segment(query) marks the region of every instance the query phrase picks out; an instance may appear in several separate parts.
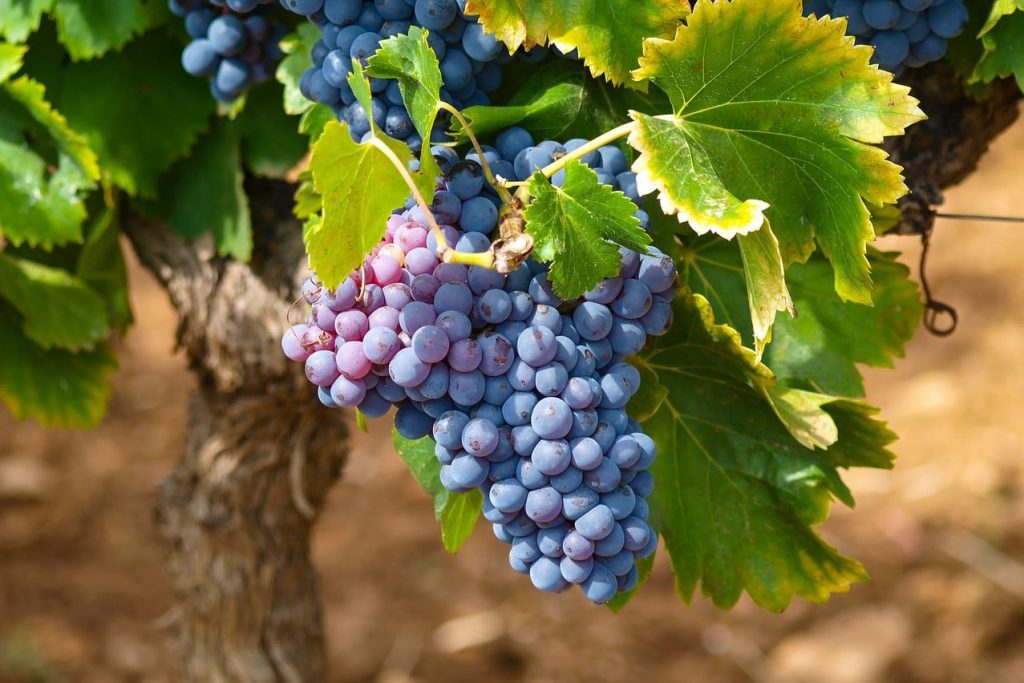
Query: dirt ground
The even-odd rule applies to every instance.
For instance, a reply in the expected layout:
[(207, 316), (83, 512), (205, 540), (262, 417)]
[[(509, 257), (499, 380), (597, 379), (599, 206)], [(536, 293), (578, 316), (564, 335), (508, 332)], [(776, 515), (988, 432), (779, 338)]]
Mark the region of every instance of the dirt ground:
[[(1024, 682), (1024, 371), (1019, 360), (1024, 347), (1024, 226), (946, 221), (938, 226), (930, 269), (934, 292), (960, 309), (961, 329), (948, 340), (921, 333), (895, 370), (868, 371), (869, 395), (900, 436), (896, 471), (855, 473), (848, 478), (860, 504), (854, 512), (839, 506), (823, 532), (839, 549), (864, 561), (873, 579), (821, 607), (798, 601), (782, 615), (767, 614), (745, 600), (727, 614), (699, 598), (688, 608), (674, 598), (668, 567), (660, 560), (651, 583), (619, 617), (588, 604), (577, 592), (563, 596), (541, 595), (505, 566), (504, 550), (481, 525), (462, 553), (448, 557), (441, 548), (429, 503), (391, 451), (382, 424), (358, 440), (343, 481), (334, 491), (316, 538), (315, 555), (322, 574), (333, 683), (643, 681), (740, 683)], [(0, 683), (174, 681), (175, 659), (166, 641), (174, 616), (151, 522), (154, 491), (181, 449), (190, 380), (181, 356), (172, 349), (173, 318), (162, 292), (136, 267), (132, 272), (137, 324), (126, 339), (109, 418), (94, 432), (48, 432), (0, 414)], [(988, 155), (980, 172), (948, 196), (947, 210), (1024, 215), (1024, 124), (1018, 124)], [(908, 263), (916, 262), (917, 244), (897, 237), (882, 246), (906, 251)]]

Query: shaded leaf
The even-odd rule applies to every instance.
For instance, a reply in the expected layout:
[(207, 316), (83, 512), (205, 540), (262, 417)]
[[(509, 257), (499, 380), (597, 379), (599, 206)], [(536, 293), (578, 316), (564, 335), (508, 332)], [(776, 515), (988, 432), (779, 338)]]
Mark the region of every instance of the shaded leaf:
[(74, 60), (90, 59), (101, 55), (112, 49), (120, 48), (137, 35), (141, 34), (149, 25), (150, 15), (147, 11), (147, 5), (158, 0), (54, 0), (53, 11), (60, 40)]
[(996, 0), (989, 16), (979, 35), (984, 49), (971, 77), (972, 82), (989, 83), (997, 78), (1014, 77), (1020, 88), (1024, 90), (1024, 0)]
[(106, 409), (107, 402), (111, 394), (110, 375), (117, 367), (116, 359), (109, 343), (100, 344), (92, 351), (74, 352), (58, 349), (45, 350), (25, 337), (20, 330), (22, 322), (18, 313), (8, 304), (0, 300), (0, 329), (5, 331), (0, 336), (0, 399), (16, 419), (32, 418), (46, 427), (75, 428), (87, 428), (96, 426)]
[[(59, 348), (75, 351), (93, 349), (97, 342), (107, 338), (110, 332), (109, 320), (104, 300), (86, 284), (66, 271), (0, 252), (0, 298), (5, 299), (22, 317), (21, 329), (28, 338), (43, 349)], [(14, 332), (14, 328), (4, 328), (5, 334)]]
[(305, 22), (282, 40), (281, 46), (286, 55), (278, 66), (275, 74), (277, 79), (284, 87), (284, 110), (291, 115), (301, 114), (313, 107), (314, 103), (305, 97), (299, 89), (299, 82), (304, 72), (313, 66), (310, 54), (313, 46), (320, 38), (320, 32), (317, 26), (309, 22)]
[(120, 232), (115, 209), (104, 207), (92, 220), (86, 239), (77, 257), (75, 275), (104, 299), (111, 326), (122, 331), (134, 321), (128, 291), (128, 276), (120, 240)]
[(192, 154), (177, 165), (170, 176), (168, 189), (163, 195), (172, 228), (181, 236), (193, 239), (207, 233), (212, 233), (219, 254), (244, 262), (250, 258), (252, 250), (252, 224), (248, 199), (243, 187), (244, 176), (241, 165), (240, 143), (236, 129), (223, 118), (215, 129), (200, 139)]
[(102, 166), (113, 182), (131, 194), (152, 196), (156, 190), (158, 177), (187, 152), (207, 126), (215, 104), (204, 81), (190, 76), (178, 68), (167, 68), (167, 64), (176, 64), (180, 57), (180, 46), (158, 32), (151, 32), (141, 39), (133, 41), (120, 53), (107, 55), (101, 59), (69, 65), (64, 72), (66, 86), (62, 89), (59, 107), (74, 130), (78, 131), (96, 152)]
[(917, 329), (922, 313), (922, 306), (917, 286), (910, 278), (909, 269), (896, 261), (897, 254), (868, 250), (875, 286), (873, 307), (843, 302), (828, 286), (833, 276), (829, 264), (820, 258), (812, 258), (807, 264), (791, 266), (788, 276), (799, 314), (794, 318), (783, 317), (776, 324), (772, 342), (765, 355), (766, 362), (784, 382), (832, 394), (855, 397), (863, 396), (865, 388), (856, 364), (892, 368), (894, 358), (903, 357), (905, 346)]
[(394, 431), (393, 440), (396, 450), (422, 488), (434, 501), (435, 516), (441, 525), (442, 539), (447, 551), (453, 554), (459, 550), (472, 533), (480, 516), (483, 501), (481, 493), (476, 490), (461, 494), (455, 494), (446, 490), (440, 482), (440, 465), (434, 454), (434, 442), (429, 436), (415, 441), (406, 439)]
[[(825, 405), (839, 431), (839, 441), (825, 451), (803, 448), (778, 420), (766, 390), (772, 379), (751, 366), (751, 352), (741, 349), (735, 332), (714, 322), (706, 299), (682, 294), (676, 301), (676, 323), (670, 334), (657, 340), (644, 358), (670, 393), (660, 410), (644, 424), (647, 431), (657, 442), (659, 453), (652, 470), (656, 481), (651, 506), (667, 548), (681, 598), (689, 602), (698, 586), (719, 607), (732, 607), (745, 590), (758, 605), (773, 610), (783, 610), (795, 595), (817, 603), (867, 577), (862, 567), (826, 544), (810, 527), (826, 519), (833, 497), (849, 501), (849, 492), (839, 477), (838, 468), (854, 465), (888, 466), (892, 456), (886, 449), (893, 435), (870, 416), (870, 408), (856, 402), (832, 399)], [(843, 445), (849, 437), (864, 454), (851, 459), (854, 450)]]

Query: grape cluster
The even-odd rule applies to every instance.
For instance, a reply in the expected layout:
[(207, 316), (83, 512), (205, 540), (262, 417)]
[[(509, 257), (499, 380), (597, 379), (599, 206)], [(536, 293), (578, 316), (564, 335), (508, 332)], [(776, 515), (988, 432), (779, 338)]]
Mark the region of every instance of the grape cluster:
[(250, 84), (265, 82), (272, 77), (277, 63), (283, 56), (278, 45), (286, 33), (283, 27), (273, 23), (256, 11), (260, 6), (271, 3), (275, 0), (167, 0), (172, 13), (184, 18), (186, 30), (193, 40), (182, 53), (182, 64), (185, 71), (191, 75), (210, 78), (211, 93), (216, 100), (227, 103), (237, 99)]
[[(493, 34), (486, 33), (475, 17), (464, 15), (465, 0), (279, 0), (286, 9), (307, 17), (321, 28), (321, 38), (312, 49), (313, 66), (300, 79), (300, 90), (309, 100), (331, 106), (339, 120), (347, 122), (354, 139), (360, 140), (368, 133), (371, 120), (390, 136), (405, 141), (417, 152), (421, 142), (403, 103), (396, 80), (370, 79), (374, 95), (369, 113), (358, 103), (347, 82), (353, 57), (364, 65), (383, 39), (406, 33), (412, 25), (429, 29), (428, 41), (438, 58), (443, 81), (442, 99), (458, 108), (490, 104), (489, 96), (502, 82), (501, 65), (513, 59)], [(432, 142), (447, 142), (444, 132), (446, 121), (441, 118), (435, 128)], [(526, 58), (532, 62), (543, 58), (548, 51), (544, 48), (534, 48)]]
[(886, 70), (899, 75), (905, 67), (916, 68), (941, 59), (946, 53), (948, 40), (961, 34), (968, 22), (968, 11), (963, 0), (808, 0), (804, 5), (805, 13), (821, 16), (846, 17), (848, 22), (847, 32), (855, 37), (858, 44), (871, 44), (875, 49), (873, 62)]
[[(507, 276), (486, 268), (441, 262), (423, 210), (411, 204), (389, 219), (385, 238), (334, 292), (309, 279), (302, 290), (312, 306), (308, 321), (287, 331), (281, 342), (286, 356), (303, 364), (325, 406), (357, 407), (368, 417), (380, 417), (396, 405), (395, 427), (405, 438), (433, 437), (443, 485), (456, 493), (478, 488), (485, 494), (483, 513), (499, 539), (510, 544), (509, 563), (543, 591), (561, 591), (577, 583), (589, 599), (600, 604), (637, 583), (636, 559), (650, 555), (658, 541), (647, 523), (655, 445), (624, 409), (640, 384), (640, 373), (624, 359), (642, 349), (648, 336), (665, 334), (671, 323), (676, 277), (674, 261), (655, 249), (644, 255), (623, 248), (621, 275), (603, 281), (577, 301), (562, 301), (552, 289), (545, 265), (529, 260)], [(486, 252), (498, 220), (499, 198), (485, 181), (477, 154), (461, 159), (446, 146), (432, 149), (444, 173), (431, 205), (449, 244), (464, 252)], [(584, 142), (535, 144), (525, 129), (509, 129), (484, 154), (496, 174), (522, 178), (549, 159)], [(620, 149), (608, 146), (584, 157), (604, 179), (635, 198), (635, 180)]]

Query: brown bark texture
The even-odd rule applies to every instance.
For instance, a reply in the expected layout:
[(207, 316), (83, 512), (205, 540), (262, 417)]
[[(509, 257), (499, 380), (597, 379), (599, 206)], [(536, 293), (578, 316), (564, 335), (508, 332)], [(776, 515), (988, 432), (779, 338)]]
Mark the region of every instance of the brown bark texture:
[[(208, 247), (183, 242), (163, 226), (132, 216), (125, 229), (143, 264), (161, 281), (179, 316), (178, 338), (200, 383), (193, 400), (186, 448), (176, 468), (161, 488), (156, 518), (178, 604), (176, 627), (184, 680), (199, 683), (314, 683), (326, 680), (325, 647), (316, 572), (310, 561), (310, 532), (329, 489), (338, 478), (346, 456), (347, 434), (344, 422), (314, 400), (300, 370), (283, 358), (278, 345), (297, 295), (299, 276), (305, 262), (298, 224), (290, 218), (291, 189), (282, 184), (259, 182), (249, 187), (254, 213), (256, 247), (252, 263), (243, 264), (217, 258)], [(886, 146), (904, 167), (914, 198), (904, 203), (902, 232), (920, 232), (941, 189), (962, 181), (975, 167), (991, 141), (1017, 117), (1020, 94), (1011, 84), (996, 84), (987, 98), (976, 101), (962, 92), (950, 70), (941, 65), (912, 74), (910, 81), (930, 118)]]
[(200, 382), (192, 402), (185, 451), (172, 474), (161, 487), (155, 516), (165, 549), (166, 564), (177, 599), (175, 626), (184, 680), (196, 682), (296, 683), (326, 680), (324, 638), (317, 575), (310, 558), (310, 532), (328, 491), (339, 476), (346, 455), (347, 433), (344, 421), (314, 400), (300, 368), (283, 357), (279, 346), (296, 293), (303, 257), (300, 227), (290, 218), (291, 192), (287, 186), (262, 183), (252, 189), (257, 245), (252, 263), (244, 264), (218, 258), (201, 246), (186, 244), (163, 226), (131, 218), (125, 228), (142, 262), (162, 282), (179, 316), (178, 340)]

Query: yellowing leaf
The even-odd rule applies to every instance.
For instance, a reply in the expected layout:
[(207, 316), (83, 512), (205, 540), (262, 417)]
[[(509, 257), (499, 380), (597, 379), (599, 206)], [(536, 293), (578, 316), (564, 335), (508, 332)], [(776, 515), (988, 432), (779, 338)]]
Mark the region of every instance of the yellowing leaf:
[[(307, 249), (311, 266), (327, 286), (334, 287), (363, 262), (364, 258), (384, 236), (387, 220), (394, 209), (403, 206), (409, 190), (400, 173), (381, 149), (370, 143), (353, 142), (346, 123), (329, 122), (314, 148), (310, 165), (316, 190), (323, 198), (323, 220), (307, 236)], [(381, 136), (381, 139), (406, 166), (412, 157), (408, 146)]]
[(845, 22), (802, 17), (799, 4), (790, 0), (700, 0), (673, 40), (649, 38), (636, 76), (649, 79), (668, 93), (675, 114), (655, 117), (634, 113), (635, 129), (629, 141), (641, 154), (635, 165), (639, 188), (657, 191), (663, 208), (701, 233), (711, 231), (728, 238), (770, 228), (777, 238), (783, 264), (806, 260), (818, 244), (835, 267), (835, 287), (842, 298), (869, 304), (872, 286), (864, 247), (874, 236), (865, 200), (875, 204), (892, 203), (906, 192), (898, 167), (888, 161), (882, 149), (871, 146), (923, 117), (907, 88), (893, 83), (891, 75), (869, 64), (870, 47), (857, 46), (844, 34)]
[(603, 76), (617, 84), (630, 80), (630, 71), (635, 68), (645, 38), (653, 36), (670, 36), (681, 18), (685, 16), (689, 8), (687, 0), (591, 0), (587, 2), (567, 2), (563, 0), (469, 0), (465, 13), (478, 16), (487, 30), (495, 34), (512, 51), (521, 46), (530, 47), (551, 42), (565, 52), (576, 50), (595, 76)]

